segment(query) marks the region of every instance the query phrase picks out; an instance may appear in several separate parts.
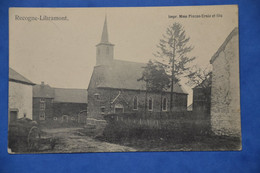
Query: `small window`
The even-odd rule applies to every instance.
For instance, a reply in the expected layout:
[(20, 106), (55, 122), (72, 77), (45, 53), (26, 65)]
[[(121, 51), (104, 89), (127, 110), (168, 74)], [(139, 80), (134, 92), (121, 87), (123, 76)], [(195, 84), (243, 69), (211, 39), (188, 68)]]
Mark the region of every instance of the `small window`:
[(42, 102), (40, 104), (40, 110), (45, 110), (45, 104), (46, 103)]
[(58, 120), (57, 117), (53, 117), (53, 120), (56, 121)]
[(95, 99), (99, 100), (100, 98), (100, 94), (99, 93), (95, 93), (94, 95)]
[(42, 98), (41, 97), (40, 102), (45, 102), (45, 100), (46, 99)]
[(150, 97), (148, 100), (148, 110), (151, 111), (153, 110), (153, 99)]
[(105, 112), (105, 107), (103, 105), (100, 109), (101, 113), (104, 114)]
[(167, 98), (164, 97), (162, 103), (162, 109), (163, 111), (167, 111)]
[(40, 112), (39, 119), (40, 120), (45, 120), (45, 112)]
[(133, 100), (133, 109), (136, 110), (138, 109), (138, 99), (136, 95)]

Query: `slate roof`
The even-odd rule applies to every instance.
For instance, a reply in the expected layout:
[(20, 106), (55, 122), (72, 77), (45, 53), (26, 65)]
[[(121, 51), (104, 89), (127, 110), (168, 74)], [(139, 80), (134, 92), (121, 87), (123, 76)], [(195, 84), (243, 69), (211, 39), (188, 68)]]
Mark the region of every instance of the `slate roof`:
[(224, 50), (229, 41), (236, 35), (238, 35), (238, 27), (235, 27), (232, 31), (227, 37), (223, 43), (217, 51), (212, 57), (210, 61), (211, 65), (219, 55), (220, 52)]
[(44, 84), (40, 84), (42, 85), (35, 85), (33, 88), (33, 97), (37, 97), (48, 98), (54, 98), (54, 89), (48, 85)]
[(11, 68), (9, 66), (9, 81), (11, 81), (25, 84), (30, 85), (35, 85), (35, 84), (20, 74)]
[(58, 88), (53, 88), (51, 87), (47, 84), (42, 84), (40, 85), (35, 85), (33, 88), (33, 97), (36, 98), (53, 98), (54, 100), (54, 102), (75, 103), (87, 103), (87, 90), (85, 89), (76, 89)]
[(87, 97), (87, 90), (85, 89), (72, 89), (58, 88), (54, 88), (55, 97), (54, 98), (54, 102), (58, 102), (75, 103), (86, 103), (88, 102)]
[[(143, 71), (146, 64), (144, 63), (131, 62), (127, 61), (118, 60), (114, 60), (108, 65), (104, 65), (96, 66), (93, 73), (95, 74), (99, 74), (103, 73), (103, 76), (100, 83), (97, 87), (102, 88), (111, 88), (120, 89), (139, 90), (144, 90), (146, 89), (146, 85), (144, 81), (137, 81), (138, 78), (139, 80), (142, 76)], [(187, 94), (187, 93), (182, 87), (182, 86), (178, 83), (174, 85), (174, 92), (176, 93), (180, 93)], [(170, 88), (166, 91), (170, 93)], [(101, 71), (102, 72), (97, 72), (97, 71)]]

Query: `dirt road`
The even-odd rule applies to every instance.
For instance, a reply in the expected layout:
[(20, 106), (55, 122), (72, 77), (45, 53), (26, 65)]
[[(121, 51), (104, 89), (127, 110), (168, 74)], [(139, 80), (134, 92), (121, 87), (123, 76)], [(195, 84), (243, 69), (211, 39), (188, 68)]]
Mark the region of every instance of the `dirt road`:
[(110, 143), (99, 141), (87, 136), (86, 136), (79, 132), (80, 128), (59, 128), (55, 129), (42, 129), (45, 133), (44, 137), (52, 137), (58, 139), (53, 149), (47, 149), (50, 147), (46, 146), (46, 149), (41, 149), (47, 151), (45, 152), (58, 153), (63, 153), (84, 152), (119, 152), (126, 151), (124, 152), (131, 151), (136, 151), (135, 149), (128, 147)]

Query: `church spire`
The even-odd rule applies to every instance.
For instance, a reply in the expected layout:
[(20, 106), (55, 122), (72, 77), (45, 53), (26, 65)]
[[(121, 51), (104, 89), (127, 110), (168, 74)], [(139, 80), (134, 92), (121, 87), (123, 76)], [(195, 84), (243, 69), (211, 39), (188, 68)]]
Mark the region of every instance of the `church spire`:
[(105, 15), (105, 19), (102, 34), (100, 43), (96, 45), (97, 50), (96, 51), (96, 65), (105, 65), (109, 64), (113, 61), (114, 55), (114, 44), (112, 44), (109, 42), (108, 35), (107, 22), (107, 18)]
[(102, 33), (101, 42), (102, 43), (109, 43), (108, 35), (107, 24), (107, 16), (105, 16), (105, 19)]

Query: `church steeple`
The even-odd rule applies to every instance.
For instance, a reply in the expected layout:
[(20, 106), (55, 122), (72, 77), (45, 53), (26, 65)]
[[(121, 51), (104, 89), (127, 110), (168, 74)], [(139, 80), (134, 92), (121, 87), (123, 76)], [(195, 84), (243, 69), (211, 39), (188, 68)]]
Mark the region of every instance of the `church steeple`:
[(105, 19), (103, 28), (102, 35), (100, 43), (109, 43), (108, 35), (107, 26), (107, 16), (105, 16)]
[(114, 49), (113, 50), (114, 45), (109, 42), (108, 32), (107, 23), (107, 18), (105, 15), (105, 20), (104, 22), (102, 34), (100, 43), (95, 46), (97, 47), (96, 54), (96, 65), (106, 65), (113, 61)]

